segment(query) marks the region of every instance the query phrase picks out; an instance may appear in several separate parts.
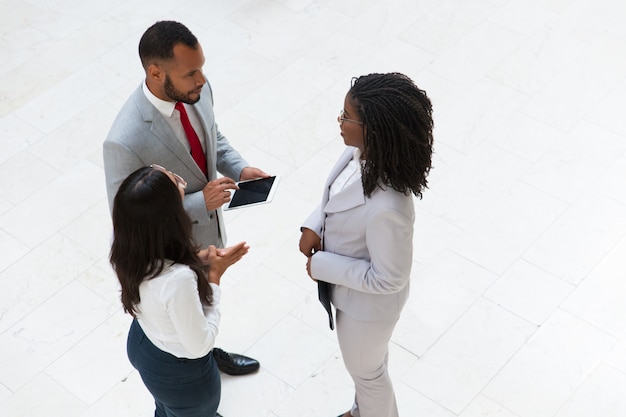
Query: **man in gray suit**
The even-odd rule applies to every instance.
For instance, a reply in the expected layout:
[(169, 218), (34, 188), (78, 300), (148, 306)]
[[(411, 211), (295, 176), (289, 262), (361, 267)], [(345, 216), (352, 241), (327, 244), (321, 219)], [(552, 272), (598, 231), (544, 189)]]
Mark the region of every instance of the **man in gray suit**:
[[(160, 165), (186, 179), (188, 183), (185, 193), (184, 206), (193, 223), (193, 235), (197, 244), (204, 248), (210, 245), (225, 247), (226, 237), (221, 206), (230, 200), (230, 191), (237, 188), (236, 181), (269, 176), (264, 171), (250, 166), (219, 131), (214, 118), (212, 90), (202, 71), (205, 60), (202, 49), (196, 37), (181, 23), (170, 21), (159, 21), (145, 31), (139, 43), (139, 55), (146, 74), (145, 80), (132, 94), (118, 114), (103, 145), (104, 166), (109, 204), (111, 208), (116, 193), (123, 180), (138, 168), (154, 164)], [(241, 375), (256, 371), (259, 367), (258, 361), (245, 356), (226, 352), (215, 347), (213, 351), (220, 370), (231, 375)], [(224, 175), (218, 178), (217, 171)]]

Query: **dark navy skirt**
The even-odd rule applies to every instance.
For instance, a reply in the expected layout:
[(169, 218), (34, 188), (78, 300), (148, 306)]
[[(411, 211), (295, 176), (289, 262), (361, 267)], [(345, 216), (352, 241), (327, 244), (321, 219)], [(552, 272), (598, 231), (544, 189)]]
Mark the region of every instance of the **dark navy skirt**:
[(212, 352), (199, 359), (191, 359), (179, 358), (156, 347), (146, 336), (137, 320), (133, 320), (129, 332), (127, 342), (127, 352), (130, 362), (139, 373), (145, 385), (155, 399), (155, 417), (215, 417), (220, 400), (221, 386), (219, 371)]

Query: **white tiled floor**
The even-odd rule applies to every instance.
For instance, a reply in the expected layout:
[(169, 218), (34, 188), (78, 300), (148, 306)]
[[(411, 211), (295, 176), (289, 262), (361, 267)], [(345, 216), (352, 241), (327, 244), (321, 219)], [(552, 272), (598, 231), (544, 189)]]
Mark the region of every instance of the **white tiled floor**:
[(230, 242), (248, 240), (253, 250), (224, 280), (224, 313), (219, 345), (229, 350), (248, 353), (262, 361), (262, 371), (249, 377), (224, 377), (220, 412), (227, 417), (335, 416), (349, 407), (353, 391), (337, 347), (296, 247), (300, 222), (317, 203), (325, 176), (343, 147), (335, 119), (352, 76), (373, 72), (404, 71), (429, 93), (435, 107), (436, 153), (430, 188), (417, 204), (414, 268), (411, 297), (391, 342), (391, 366), (401, 414), (406, 417), (623, 417), (626, 413), (626, 122), (623, 109), (626, 102), (626, 3), (622, 0), (217, 0), (160, 1), (0, 0), (0, 416), (146, 417), (152, 414), (151, 399), (125, 357), (125, 339), (129, 318), (120, 311), (116, 282), (107, 261), (110, 230), (100, 146), (118, 109), (143, 76), (135, 50), (140, 34), (157, 19), (184, 21), (200, 39), (207, 57), (205, 70), (214, 87), (217, 116), (221, 129), (252, 164), (285, 176), (273, 204), (227, 213)]

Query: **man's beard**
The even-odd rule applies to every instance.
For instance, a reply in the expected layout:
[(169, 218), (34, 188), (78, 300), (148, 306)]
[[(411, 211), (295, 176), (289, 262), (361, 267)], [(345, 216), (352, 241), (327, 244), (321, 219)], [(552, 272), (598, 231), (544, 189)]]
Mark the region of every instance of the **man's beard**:
[(193, 99), (190, 98), (189, 93), (186, 94), (178, 90), (174, 87), (172, 82), (168, 75), (166, 75), (164, 86), (165, 89), (165, 93), (170, 99), (192, 105), (199, 101), (200, 97), (199, 94), (197, 98)]

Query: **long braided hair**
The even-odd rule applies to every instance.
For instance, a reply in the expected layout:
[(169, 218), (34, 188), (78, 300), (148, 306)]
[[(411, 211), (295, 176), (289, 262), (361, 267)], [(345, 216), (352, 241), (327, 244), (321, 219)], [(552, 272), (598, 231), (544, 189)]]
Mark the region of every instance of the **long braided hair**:
[(432, 105), (424, 90), (419, 89), (409, 77), (399, 73), (378, 74), (374, 73), (353, 79), (352, 86), (349, 93), (363, 123), (364, 135), (364, 154), (366, 159), (362, 172), (362, 179), (365, 195), (369, 196), (378, 187), (390, 187), (407, 195), (412, 193), (422, 199), (422, 191), (428, 186), (427, 177), (431, 168), (433, 145), (433, 130)]

